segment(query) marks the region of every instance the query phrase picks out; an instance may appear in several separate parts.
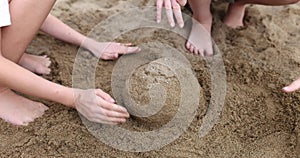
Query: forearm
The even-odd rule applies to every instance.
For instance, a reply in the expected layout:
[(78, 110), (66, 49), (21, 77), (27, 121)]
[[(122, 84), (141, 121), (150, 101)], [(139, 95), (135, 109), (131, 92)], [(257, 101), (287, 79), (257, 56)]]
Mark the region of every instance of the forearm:
[(46, 33), (56, 38), (69, 43), (80, 46), (85, 39), (85, 36), (76, 31), (52, 15), (50, 13), (48, 16), (41, 27), (41, 30)]
[(71, 88), (68, 88), (49, 81), (38, 76), (26, 70), (14, 63), (10, 61), (5, 58), (0, 54), (0, 81), (1, 85), (22, 93), (46, 99), (60, 103), (69, 106), (73, 105), (73, 92)]

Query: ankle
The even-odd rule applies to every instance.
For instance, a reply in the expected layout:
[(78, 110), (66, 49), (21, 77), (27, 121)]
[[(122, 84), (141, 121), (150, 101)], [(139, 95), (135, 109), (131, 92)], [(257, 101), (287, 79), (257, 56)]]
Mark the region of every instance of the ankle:
[(206, 30), (206, 32), (207, 30), (210, 35), (211, 33), (212, 21), (212, 17), (208, 18), (207, 19), (203, 21), (204, 20), (200, 21), (199, 19), (195, 18), (193, 18), (193, 25), (202, 25)]
[(245, 8), (247, 3), (246, 3), (242, 0), (236, 0), (234, 3), (230, 4), (230, 7), (233, 8)]
[(212, 21), (212, 16), (213, 15), (209, 14), (204, 17), (202, 16), (197, 16), (196, 13), (193, 17), (193, 19), (200, 23), (200, 24), (207, 25), (211, 25)]

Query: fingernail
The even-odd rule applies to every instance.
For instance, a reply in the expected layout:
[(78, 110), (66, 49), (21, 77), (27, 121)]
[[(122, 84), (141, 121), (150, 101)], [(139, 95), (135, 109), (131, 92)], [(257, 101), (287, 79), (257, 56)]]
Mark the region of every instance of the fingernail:
[(122, 111), (126, 113), (128, 113), (126, 108), (122, 107)]
[(115, 100), (114, 99), (110, 99), (110, 103), (111, 102), (115, 103)]
[(171, 27), (175, 27), (175, 23), (171, 23), (171, 25), (170, 23)]

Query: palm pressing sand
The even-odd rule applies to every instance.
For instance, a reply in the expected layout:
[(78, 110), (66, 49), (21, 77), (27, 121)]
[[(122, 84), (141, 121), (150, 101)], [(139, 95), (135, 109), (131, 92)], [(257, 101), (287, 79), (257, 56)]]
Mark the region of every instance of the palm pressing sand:
[[(213, 32), (213, 36), (220, 49), (224, 53), (223, 57), (227, 75), (227, 89), (226, 100), (220, 120), (211, 132), (203, 138), (198, 138), (198, 128), (205, 113), (205, 108), (200, 109), (192, 124), (184, 134), (174, 142), (157, 151), (142, 153), (133, 153), (116, 150), (100, 142), (89, 133), (82, 123), (76, 111), (51, 102), (43, 101), (50, 108), (42, 118), (38, 119), (27, 127), (16, 127), (1, 121), (0, 126), (0, 151), (1, 157), (56, 157), (60, 156), (71, 157), (196, 157), (244, 157), (259, 158), (264, 157), (268, 158), (297, 157), (297, 135), (300, 135), (300, 93), (284, 94), (279, 90), (300, 75), (298, 68), (300, 64), (300, 4), (287, 7), (274, 7), (252, 6), (248, 9), (245, 21), (246, 29), (234, 30), (230, 29), (223, 25), (220, 20), (224, 15), (225, 3), (215, 3), (213, 13), (215, 18)], [(103, 1), (91, 0), (87, 1), (73, 0), (62, 0), (57, 3), (52, 13), (77, 30), (87, 34), (94, 26), (112, 14), (136, 6), (153, 5), (154, 1), (142, 0), (135, 0), (121, 1), (117, 0)], [(43, 34), (39, 34), (28, 49), (31, 54), (45, 54), (51, 57), (52, 64), (52, 74), (44, 77), (55, 82), (70, 86), (72, 85), (72, 70), (77, 48), (53, 39)], [(189, 60), (203, 90), (207, 107), (210, 96), (210, 75), (205, 63), (201, 58), (188, 55), (184, 48), (185, 40), (167, 31), (148, 29), (134, 30), (121, 37), (118, 41), (130, 42), (141, 44), (145, 42), (157, 41), (174, 47), (184, 53)], [(100, 61), (97, 70), (96, 85), (106, 91), (111, 93), (111, 73), (115, 62), (106, 62)], [(137, 131), (147, 127), (133, 118), (128, 122), (132, 127), (125, 126)]]

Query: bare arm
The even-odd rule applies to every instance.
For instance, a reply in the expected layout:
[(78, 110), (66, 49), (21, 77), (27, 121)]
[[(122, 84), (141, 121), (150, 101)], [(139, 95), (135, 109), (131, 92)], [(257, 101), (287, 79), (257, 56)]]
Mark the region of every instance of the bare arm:
[(61, 103), (67, 105), (73, 105), (73, 92), (71, 88), (68, 88), (49, 81), (30, 72), (11, 61), (7, 59), (2, 56), (1, 47), (1, 27), (0, 30), (0, 81), (1, 85), (17, 91), (20, 92), (30, 95), (35, 96), (53, 101)]
[(55, 17), (53, 15), (49, 14), (48, 16), (41, 27), (41, 30), (46, 33), (56, 38), (69, 43), (77, 45), (81, 45), (81, 44), (85, 38), (85, 36), (83, 35), (71, 28)]
[(65, 24), (61, 21), (55, 17), (50, 14), (48, 16), (41, 27), (41, 30), (46, 33), (56, 38), (69, 43), (76, 45), (80, 45), (85, 48), (91, 51), (95, 56), (105, 60), (109, 60), (118, 58), (119, 54), (135, 53), (140, 51), (140, 48), (132, 46), (131, 44), (124, 44), (112, 42), (99, 42), (85, 36), (81, 34)]

